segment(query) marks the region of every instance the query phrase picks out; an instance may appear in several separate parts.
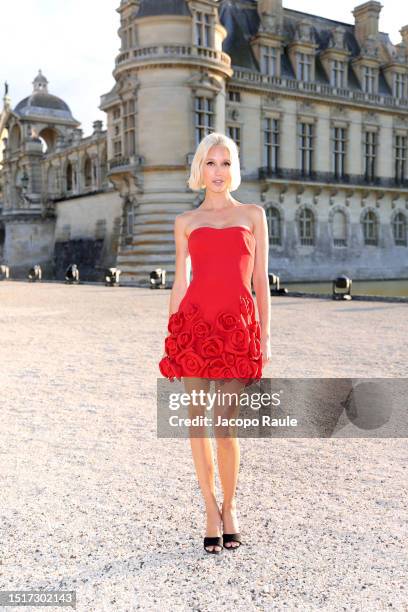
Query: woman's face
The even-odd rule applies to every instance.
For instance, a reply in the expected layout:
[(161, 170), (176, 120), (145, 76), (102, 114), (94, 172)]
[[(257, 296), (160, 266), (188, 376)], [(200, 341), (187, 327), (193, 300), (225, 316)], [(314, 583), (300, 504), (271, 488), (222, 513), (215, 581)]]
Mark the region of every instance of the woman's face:
[(231, 179), (231, 175), (230, 171), (231, 167), (229, 149), (221, 145), (214, 145), (209, 150), (206, 158), (203, 163), (202, 170), (202, 178), (207, 190), (215, 192), (222, 192), (230, 187)]

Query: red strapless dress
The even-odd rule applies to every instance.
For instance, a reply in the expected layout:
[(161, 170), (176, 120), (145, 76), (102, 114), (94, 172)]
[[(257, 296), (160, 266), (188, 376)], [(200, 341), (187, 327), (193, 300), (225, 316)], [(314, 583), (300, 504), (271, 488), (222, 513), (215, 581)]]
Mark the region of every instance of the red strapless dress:
[(262, 352), (260, 346), (260, 327), (251, 290), (251, 280), (253, 271), (256, 241), (251, 229), (241, 226), (230, 226), (222, 228), (203, 226), (189, 232), (188, 247), (191, 259), (193, 277), (177, 311), (170, 316), (168, 323), (169, 334), (165, 339), (165, 355), (158, 364), (162, 375), (172, 381), (184, 377), (199, 377), (211, 379), (240, 379), (247, 386), (262, 377)]

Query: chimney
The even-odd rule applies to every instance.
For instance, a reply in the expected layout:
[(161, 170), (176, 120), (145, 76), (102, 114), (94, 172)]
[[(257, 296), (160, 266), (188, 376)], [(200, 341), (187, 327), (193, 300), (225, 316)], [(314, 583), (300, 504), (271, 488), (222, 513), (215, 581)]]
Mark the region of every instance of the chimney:
[(377, 38), (379, 30), (378, 26), (380, 13), (382, 8), (380, 2), (374, 0), (370, 0), (358, 6), (352, 11), (355, 19), (355, 35), (360, 45), (364, 44), (369, 36)]
[(102, 121), (100, 120), (95, 120), (93, 123), (93, 134), (97, 136), (101, 134), (102, 130)]
[(408, 48), (408, 25), (404, 25), (399, 31), (401, 35), (402, 41)]

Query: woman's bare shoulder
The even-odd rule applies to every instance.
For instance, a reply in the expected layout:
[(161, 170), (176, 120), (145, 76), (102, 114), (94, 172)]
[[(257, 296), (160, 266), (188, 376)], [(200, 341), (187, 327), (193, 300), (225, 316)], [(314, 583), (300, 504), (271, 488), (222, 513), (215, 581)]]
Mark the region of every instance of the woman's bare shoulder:
[(245, 204), (246, 209), (252, 222), (254, 228), (258, 227), (259, 225), (263, 223), (262, 219), (265, 214), (264, 208), (260, 205), (253, 203)]
[(174, 227), (176, 232), (185, 233), (196, 213), (196, 211), (185, 211), (175, 217)]

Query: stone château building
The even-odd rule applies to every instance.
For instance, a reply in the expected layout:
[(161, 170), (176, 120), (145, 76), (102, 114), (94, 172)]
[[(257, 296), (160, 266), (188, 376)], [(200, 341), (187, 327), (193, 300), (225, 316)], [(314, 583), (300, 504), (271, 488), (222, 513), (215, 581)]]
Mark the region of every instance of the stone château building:
[(211, 131), (225, 132), (237, 142), (240, 150), (242, 184), (233, 194), (239, 201), (261, 203), (267, 214), (270, 243), (270, 269), (284, 280), (325, 280), (343, 272), (354, 278), (408, 278), (408, 26), (401, 27), (401, 42), (395, 45), (379, 28), (380, 3), (371, 0), (354, 8), (352, 25), (284, 8), (280, 0), (122, 0), (119, 8), (121, 49), (115, 61), (113, 89), (101, 97), (100, 109), (107, 113), (107, 130), (96, 120), (92, 136), (85, 137), (66, 103), (48, 91), (48, 82), (40, 72), (34, 80), (34, 91), (13, 109), (6, 87), (0, 125), (4, 146), (1, 174), (0, 255), (16, 275), (38, 262), (59, 279), (66, 264), (75, 260), (83, 278), (99, 278), (102, 267), (116, 265), (122, 269), (121, 282), (147, 285), (150, 270), (164, 266), (171, 283), (174, 266), (174, 216), (199, 205), (205, 193), (192, 192), (187, 186), (191, 158), (200, 139)]

